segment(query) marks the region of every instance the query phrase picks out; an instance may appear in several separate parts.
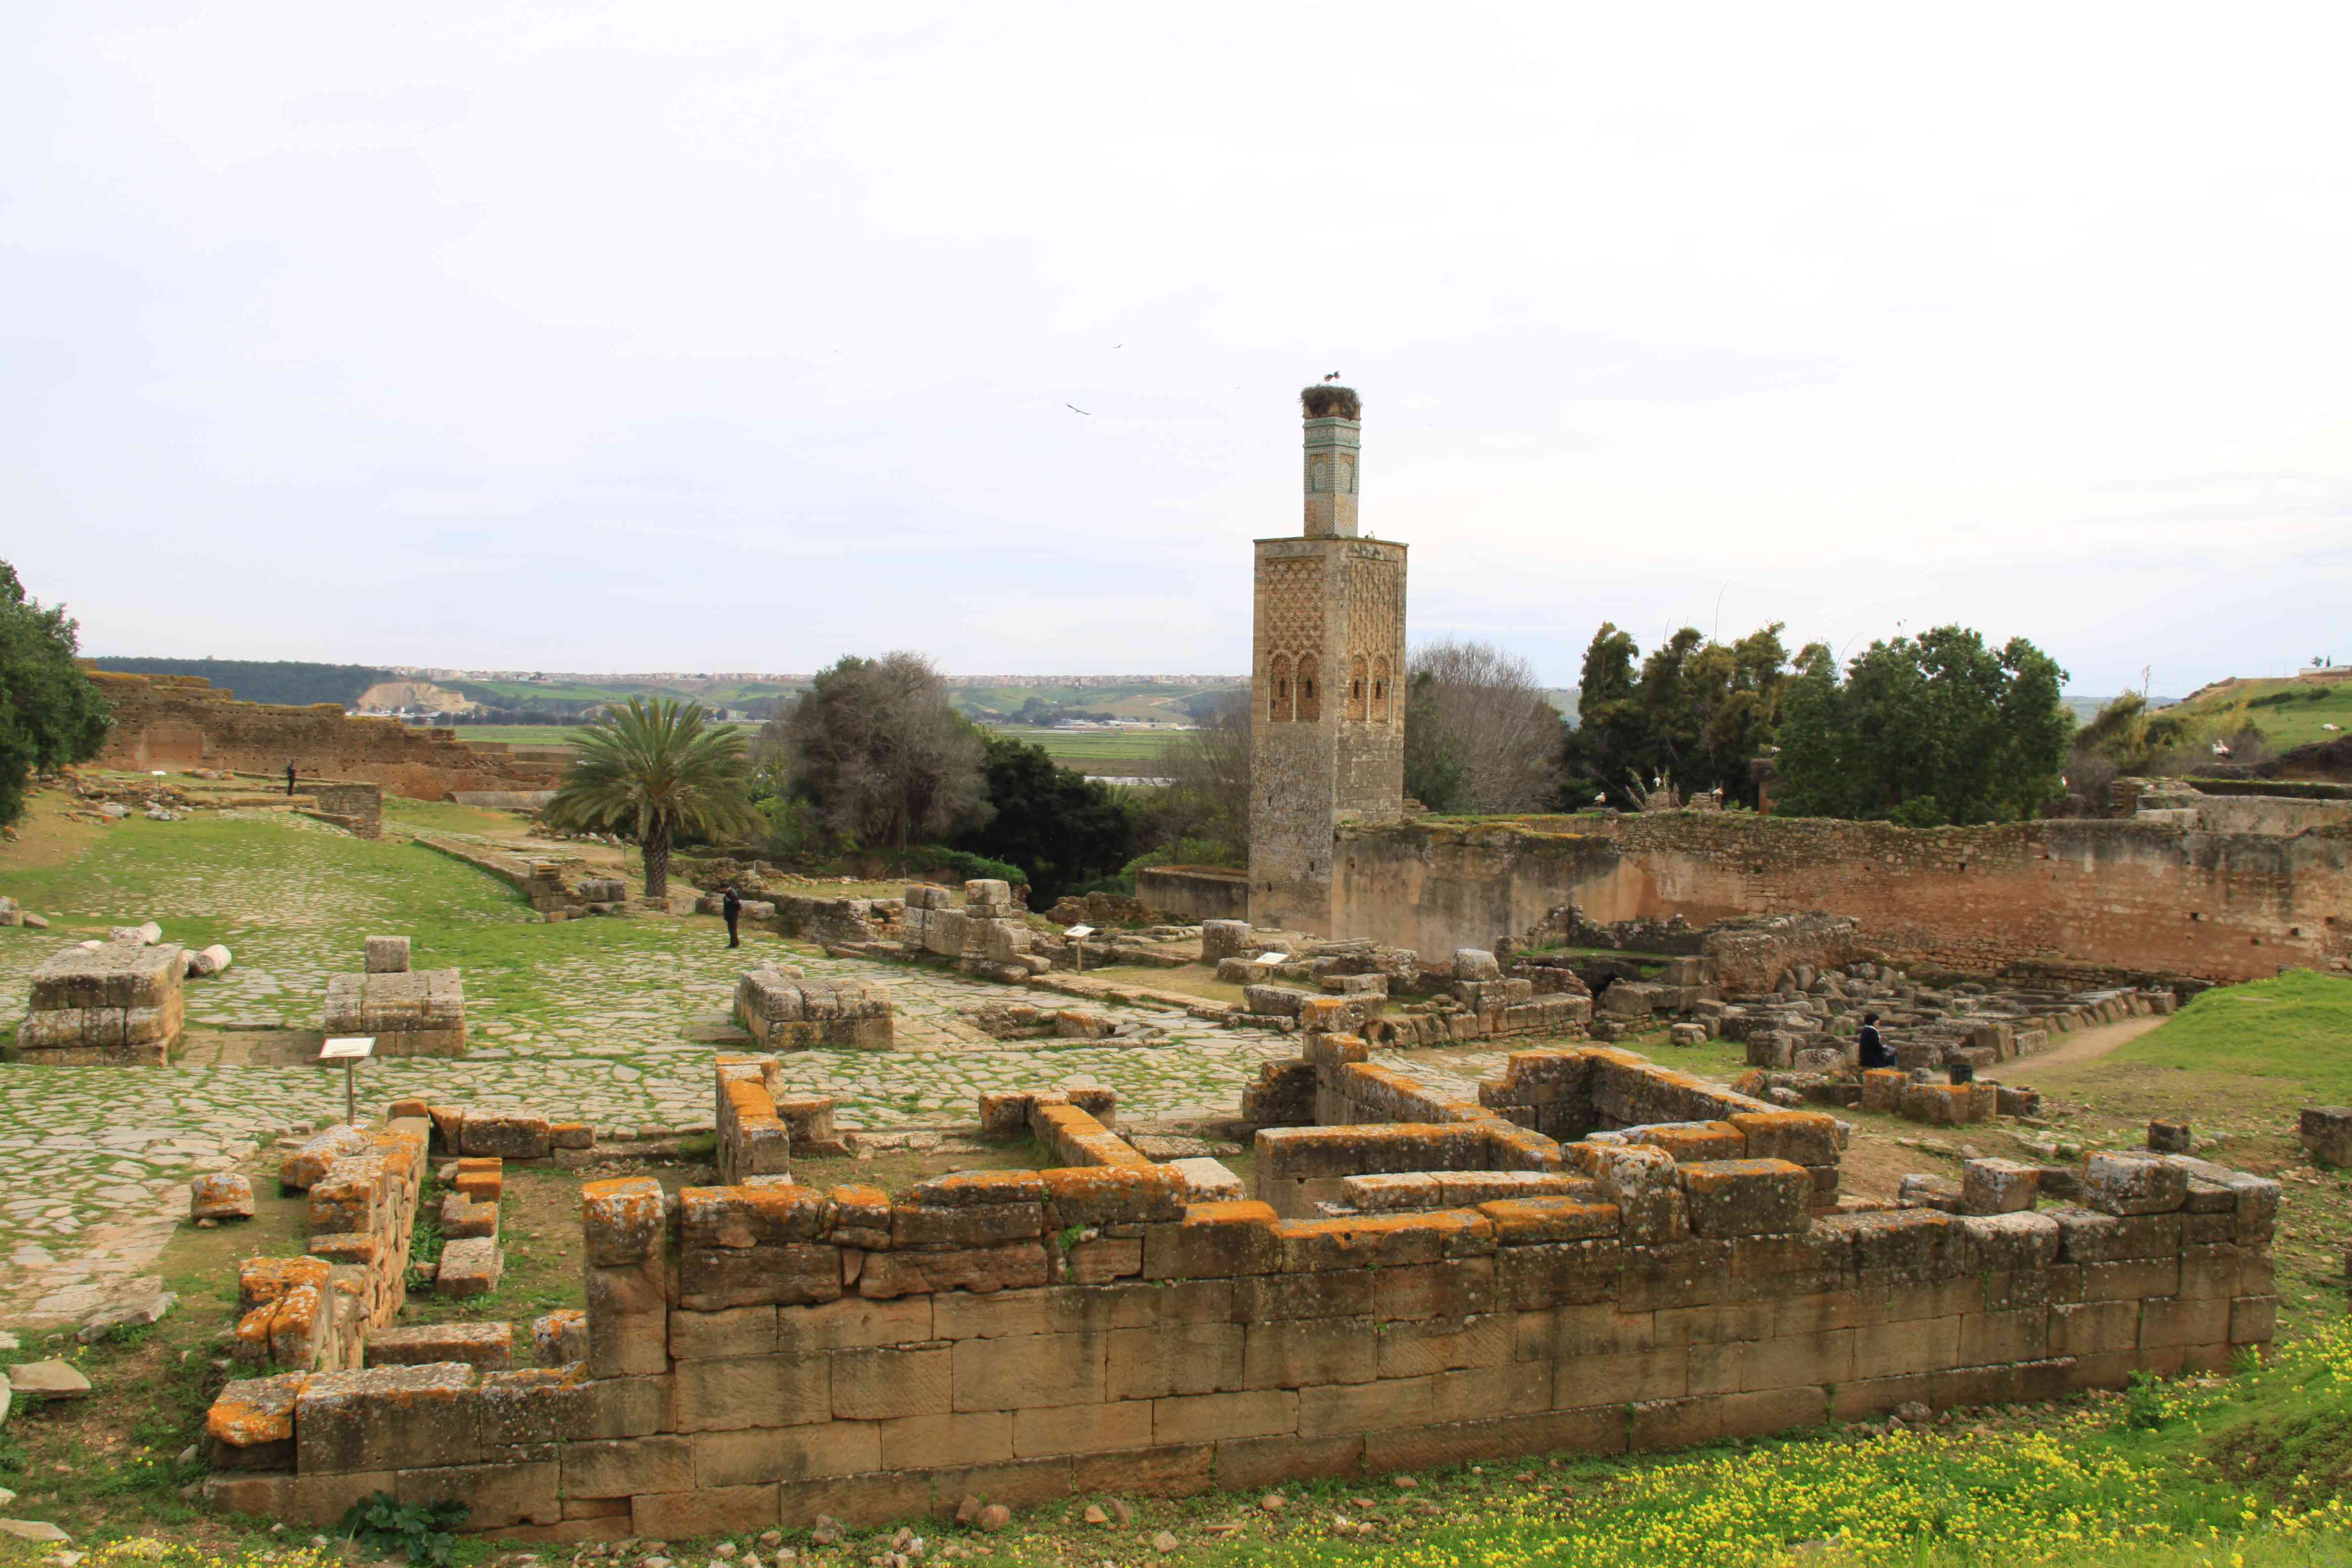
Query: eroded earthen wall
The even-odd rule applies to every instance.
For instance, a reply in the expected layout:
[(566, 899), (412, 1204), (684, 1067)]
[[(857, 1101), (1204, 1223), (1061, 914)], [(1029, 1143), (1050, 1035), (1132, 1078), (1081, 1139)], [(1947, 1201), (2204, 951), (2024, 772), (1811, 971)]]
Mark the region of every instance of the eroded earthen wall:
[(457, 790), (537, 790), (553, 787), (563, 769), (560, 763), (516, 758), (502, 743), (460, 742), (448, 728), (412, 728), (394, 719), (349, 716), (335, 703), (288, 706), (239, 702), (202, 678), (140, 676), (92, 669), (89, 673), (113, 710), (113, 727), (98, 765), (131, 770), (214, 768), (280, 776), (290, 761), (303, 775), (366, 781), (399, 795), (436, 801)]
[(1986, 827), (1913, 830), (1885, 824), (1681, 812), (1513, 825), (1340, 827), (1335, 847), (1335, 923), (1340, 933), (1437, 952), (1524, 932), (1560, 904), (1573, 902), (1597, 921), (1679, 915), (1695, 924), (1753, 914), (1822, 910), (1854, 918), (1863, 942), (1899, 963), (1986, 973), (2020, 962), (2062, 961), (2231, 982), (2270, 975), (2284, 964), (2326, 966), (2352, 957), (2352, 830), (2329, 829), (2288, 836), (2217, 834), (2127, 820), (2050, 821)]

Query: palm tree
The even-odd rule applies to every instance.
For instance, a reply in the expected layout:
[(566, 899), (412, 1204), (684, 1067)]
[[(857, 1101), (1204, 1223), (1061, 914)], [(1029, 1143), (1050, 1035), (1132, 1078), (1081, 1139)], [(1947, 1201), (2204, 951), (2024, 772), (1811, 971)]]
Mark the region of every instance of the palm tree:
[(641, 847), (647, 899), (665, 899), (673, 838), (682, 830), (711, 837), (751, 830), (756, 823), (744, 790), (750, 766), (740, 731), (730, 726), (711, 728), (700, 705), (664, 698), (649, 703), (633, 696), (624, 709), (608, 709), (580, 736), (578, 755), (544, 813), (551, 826), (574, 831), (596, 829), (633, 834)]

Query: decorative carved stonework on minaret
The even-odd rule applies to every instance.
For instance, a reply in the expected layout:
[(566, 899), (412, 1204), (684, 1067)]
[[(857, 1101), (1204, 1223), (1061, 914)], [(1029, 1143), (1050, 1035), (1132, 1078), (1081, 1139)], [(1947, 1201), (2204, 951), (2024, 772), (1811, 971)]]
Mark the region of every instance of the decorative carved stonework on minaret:
[(1255, 542), (1250, 918), (1257, 925), (1344, 936), (1333, 931), (1331, 851), (1339, 821), (1393, 822), (1402, 816), (1406, 549), (1402, 543), (1357, 538), (1360, 405), (1351, 388), (1323, 385), (1305, 389), (1304, 520), (1302, 535)]

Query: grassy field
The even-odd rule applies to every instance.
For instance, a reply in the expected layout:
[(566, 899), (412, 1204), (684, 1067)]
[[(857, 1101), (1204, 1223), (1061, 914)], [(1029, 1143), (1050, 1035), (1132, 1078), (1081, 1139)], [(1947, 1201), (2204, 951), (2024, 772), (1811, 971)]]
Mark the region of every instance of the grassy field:
[(2197, 997), (2164, 1027), (2126, 1046), (2106, 1060), (2111, 1068), (2146, 1067), (2206, 1077), (2253, 1092), (2280, 1104), (2352, 1101), (2352, 979), (2326, 977), (2307, 970), (2293, 970), (2272, 980), (2211, 990)]
[[(2232, 680), (2210, 688), (2181, 707), (2191, 712), (2245, 703), (2250, 720), (2260, 728), (2270, 750), (2274, 753), (2304, 744), (2336, 738), (2352, 731), (2352, 680), (2318, 681), (2289, 679), (2270, 680)], [(2338, 727), (2332, 733), (2322, 727), (2330, 722)]]
[(1159, 776), (1165, 766), (1165, 752), (1174, 737), (1164, 733), (1149, 731), (1076, 731), (1005, 726), (993, 728), (992, 732), (1043, 747), (1060, 765), (1095, 776)]
[(2352, 981), (2294, 969), (2273, 979), (2210, 990), (2195, 998), (2166, 1025), (2096, 1061), (2051, 1079), (2086, 1098), (2106, 1102), (2194, 1112), (2198, 1120), (2235, 1119), (2261, 1109), (2282, 1114), (2304, 1104), (2352, 1101)]
[(454, 725), (454, 732), (460, 741), (497, 742), (520, 745), (569, 745), (574, 742), (582, 726), (551, 725)]
[[(1042, 746), (1062, 765), (1095, 776), (1157, 776), (1164, 763), (1163, 752), (1173, 737), (1155, 731), (1076, 731), (1015, 726), (992, 726), (992, 731)], [(562, 746), (574, 744), (582, 726), (466, 725), (455, 727), (459, 740), (538, 746)], [(757, 724), (740, 725), (747, 733), (758, 730)]]
[(951, 702), (967, 715), (984, 721), (994, 717), (1017, 715), (1032, 700), (1126, 719), (1186, 721), (1192, 714), (1189, 705), (1206, 696), (1244, 689), (1245, 682), (1223, 688), (1176, 687), (1150, 683), (1107, 686), (950, 686), (949, 693)]

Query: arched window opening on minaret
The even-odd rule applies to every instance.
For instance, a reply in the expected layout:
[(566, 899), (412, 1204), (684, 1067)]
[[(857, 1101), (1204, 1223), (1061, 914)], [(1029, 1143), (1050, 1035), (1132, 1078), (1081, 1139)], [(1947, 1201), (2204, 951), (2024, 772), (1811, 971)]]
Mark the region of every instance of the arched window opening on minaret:
[(1362, 721), (1367, 718), (1369, 675), (1368, 660), (1361, 655), (1351, 656), (1349, 669), (1349, 684), (1346, 700), (1345, 718), (1354, 721)]
[(1288, 654), (1274, 655), (1271, 664), (1270, 699), (1267, 717), (1270, 721), (1287, 721), (1293, 718), (1292, 664)]
[(1370, 719), (1376, 722), (1387, 722), (1390, 719), (1390, 662), (1384, 656), (1373, 660), (1370, 712)]
[(1319, 660), (1312, 654), (1299, 656), (1297, 666), (1297, 688), (1296, 704), (1296, 718), (1303, 721), (1319, 721), (1320, 710), (1318, 685)]

